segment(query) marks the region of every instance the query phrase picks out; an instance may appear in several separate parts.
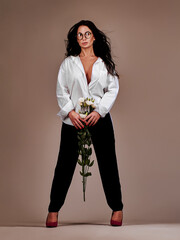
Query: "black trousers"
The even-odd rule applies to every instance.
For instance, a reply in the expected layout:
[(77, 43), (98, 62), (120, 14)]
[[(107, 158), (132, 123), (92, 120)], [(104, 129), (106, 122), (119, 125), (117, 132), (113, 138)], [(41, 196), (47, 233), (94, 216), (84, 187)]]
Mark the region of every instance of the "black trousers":
[[(97, 160), (103, 187), (108, 205), (114, 211), (122, 210), (123, 208), (121, 189), (120, 180), (118, 170), (115, 148), (115, 140), (113, 126), (109, 112), (104, 118), (100, 118), (94, 126), (90, 126), (89, 130), (92, 135), (91, 139), (93, 144)], [(51, 189), (50, 198), (50, 203), (48, 209), (49, 212), (58, 212), (64, 203), (68, 190), (70, 186), (77, 162), (78, 156), (78, 149), (77, 130), (74, 126), (63, 123), (61, 130), (61, 140), (58, 158), (56, 166), (54, 172), (54, 176)]]

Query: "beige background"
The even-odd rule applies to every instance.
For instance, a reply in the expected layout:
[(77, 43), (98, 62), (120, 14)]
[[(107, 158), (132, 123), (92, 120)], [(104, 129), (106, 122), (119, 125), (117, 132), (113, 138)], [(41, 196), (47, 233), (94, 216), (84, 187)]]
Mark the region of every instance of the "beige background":
[[(180, 150), (179, 146), (180, 132), (180, 113), (179, 109), (180, 97), (180, 73), (179, 69), (180, 53), (180, 1), (170, 0), (147, 0), (92, 1), (28, 0), (1, 0), (1, 89), (1, 120), (0, 193), (0, 221), (2, 225), (28, 224), (44, 222), (46, 218), (51, 184), (58, 153), (60, 139), (61, 121), (56, 114), (59, 110), (57, 103), (55, 92), (58, 68), (64, 56), (65, 50), (64, 40), (70, 27), (82, 19), (92, 20), (96, 25), (110, 37), (112, 45), (112, 53), (121, 77), (120, 82), (120, 91), (116, 102), (111, 112), (113, 120), (116, 138), (116, 146), (124, 206), (124, 222), (128, 223), (135, 222), (178, 222), (180, 218), (180, 194), (178, 186), (180, 179), (179, 168)], [(87, 199), (84, 204), (82, 196), (82, 184), (78, 164), (64, 205), (59, 216), (60, 221), (82, 222), (109, 221), (111, 211), (106, 202), (96, 161), (92, 171), (93, 176), (88, 178), (86, 195)]]

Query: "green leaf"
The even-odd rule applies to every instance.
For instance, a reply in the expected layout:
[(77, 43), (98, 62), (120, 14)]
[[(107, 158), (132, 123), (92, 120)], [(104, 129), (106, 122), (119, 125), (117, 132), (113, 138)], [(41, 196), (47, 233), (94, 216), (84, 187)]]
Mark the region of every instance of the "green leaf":
[(88, 165), (89, 167), (90, 161), (88, 158), (85, 162), (87, 166)]
[(79, 130), (78, 135), (82, 135), (83, 133), (84, 132), (80, 131)]
[(80, 149), (78, 151), (79, 156), (80, 155), (82, 155), (82, 153)]
[(90, 137), (91, 137), (91, 135), (88, 129), (87, 130), (87, 136)]
[(85, 139), (86, 137), (86, 133), (85, 131), (82, 135), (82, 139)]
[(83, 175), (86, 177), (93, 175), (91, 173), (91, 172), (89, 172)]
[(78, 164), (82, 166), (82, 161), (81, 163), (80, 159), (78, 159)]
[(77, 136), (78, 140), (81, 140), (81, 137), (79, 135)]
[(94, 160), (88, 165), (89, 167), (93, 166), (94, 162)]
[(92, 148), (89, 148), (88, 151), (88, 155), (91, 155), (92, 153)]

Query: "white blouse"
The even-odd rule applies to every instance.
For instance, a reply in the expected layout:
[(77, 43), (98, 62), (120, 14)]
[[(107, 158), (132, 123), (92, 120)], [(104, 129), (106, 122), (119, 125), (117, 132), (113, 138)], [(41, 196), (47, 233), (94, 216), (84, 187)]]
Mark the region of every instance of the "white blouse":
[(117, 76), (113, 76), (108, 73), (106, 66), (102, 59), (99, 57), (93, 65), (92, 70), (91, 80), (89, 84), (88, 84), (86, 76), (83, 65), (79, 56), (69, 56), (64, 59), (61, 64), (59, 70), (57, 79), (56, 94), (58, 103), (60, 110), (57, 114), (65, 124), (73, 125), (68, 115), (69, 112), (74, 109), (78, 114), (80, 109), (78, 100), (82, 97), (86, 98), (86, 97), (95, 99), (94, 105), (97, 107), (93, 110), (96, 111), (103, 117), (109, 112), (113, 105), (116, 99), (119, 89), (119, 84)]

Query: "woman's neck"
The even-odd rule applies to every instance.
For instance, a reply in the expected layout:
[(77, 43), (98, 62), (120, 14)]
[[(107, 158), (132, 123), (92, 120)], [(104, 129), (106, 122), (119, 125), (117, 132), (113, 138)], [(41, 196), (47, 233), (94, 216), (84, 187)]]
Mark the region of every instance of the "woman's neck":
[(85, 49), (81, 48), (81, 51), (79, 55), (81, 57), (94, 57), (95, 55), (93, 49), (94, 48), (87, 48)]

